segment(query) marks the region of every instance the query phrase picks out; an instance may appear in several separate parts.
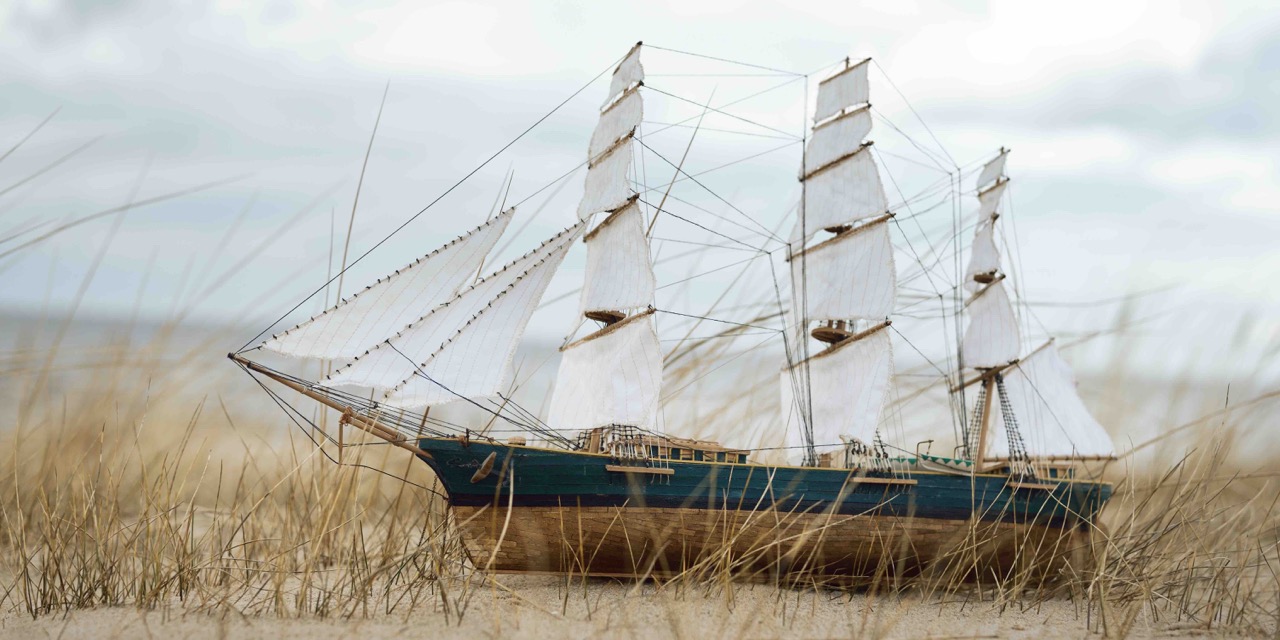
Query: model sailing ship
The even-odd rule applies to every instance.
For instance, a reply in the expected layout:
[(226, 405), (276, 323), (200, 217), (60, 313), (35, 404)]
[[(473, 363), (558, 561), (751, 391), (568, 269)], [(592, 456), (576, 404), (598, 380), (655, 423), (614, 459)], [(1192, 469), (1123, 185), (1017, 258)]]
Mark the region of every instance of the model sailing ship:
[[(1112, 443), (1078, 398), (1072, 373), (1050, 342), (1025, 354), (994, 237), (1005, 188), (1006, 150), (982, 167), (977, 179), (978, 219), (963, 280), (965, 329), (949, 391), (956, 397), (975, 396), (956, 455), (949, 458), (888, 449), (878, 428), (895, 373), (890, 332), (897, 292), (889, 207), (867, 136), (872, 126), (866, 63), (846, 64), (819, 85), (813, 125), (801, 168), (802, 200), (786, 253), (793, 292), (780, 390), (789, 465), (758, 464), (746, 443), (699, 441), (657, 431), (663, 360), (655, 325), (655, 283), (645, 218), (631, 180), (633, 149), (643, 110), (640, 44), (617, 65), (589, 147), (587, 176), (575, 223), (512, 262), (476, 280), (475, 274), (517, 213), (508, 210), (303, 323), (230, 357), (242, 367), (341, 412), (340, 428), (354, 427), (409, 451), (431, 467), (444, 487), (474, 565), (491, 570), (663, 577), (717, 561), (742, 572), (866, 577), (886, 566), (924, 568), (979, 534), (988, 560), (1007, 562), (1034, 555), (1046, 536), (1089, 528), (1111, 490), (1082, 473), (1084, 462), (1113, 457)], [(545, 422), (502, 396), (515, 350), (556, 269), (579, 238), (586, 243), (587, 265), (579, 312), (596, 330), (566, 342)], [(531, 432), (501, 441), (468, 427), (452, 428), (428, 417), (431, 406), (501, 397), (500, 417)], [(249, 358), (255, 350), (343, 363), (318, 382), (303, 380)]]

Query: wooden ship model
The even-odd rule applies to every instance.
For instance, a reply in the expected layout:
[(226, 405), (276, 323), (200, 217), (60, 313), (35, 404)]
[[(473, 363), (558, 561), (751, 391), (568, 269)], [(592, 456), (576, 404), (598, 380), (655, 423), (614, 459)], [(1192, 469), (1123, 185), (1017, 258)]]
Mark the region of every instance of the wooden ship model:
[[(1051, 342), (1025, 352), (994, 235), (1008, 181), (1004, 149), (977, 172), (978, 215), (957, 313), (968, 321), (945, 382), (964, 407), (963, 440), (953, 456), (936, 456), (887, 448), (878, 429), (895, 370), (890, 328), (898, 292), (889, 204), (870, 147), (869, 61), (844, 66), (819, 84), (812, 133), (803, 152), (801, 201), (785, 254), (793, 294), (783, 316), (787, 362), (781, 364), (779, 429), (786, 429), (786, 463), (758, 463), (748, 443), (722, 443), (679, 437), (678, 425), (657, 430), (664, 361), (655, 324), (655, 282), (646, 217), (633, 186), (633, 147), (643, 114), (641, 44), (617, 65), (588, 150), (588, 171), (575, 222), (521, 257), (476, 279), (483, 262), (516, 215), (513, 207), (312, 318), (228, 357), (248, 372), (337, 410), (342, 429), (358, 429), (414, 454), (438, 475), (474, 565), (499, 572), (556, 572), (606, 576), (671, 576), (713, 563), (744, 574), (868, 577), (890, 563), (896, 570), (926, 568), (980, 532), (991, 544), (974, 554), (1005, 565), (1040, 554), (1045, 535), (1072, 535), (1092, 527), (1112, 488), (1085, 472), (1087, 462), (1114, 457), (1111, 440), (1078, 398), (1072, 373)], [(507, 423), (523, 425), (530, 433), (499, 439), (474, 426), (442, 425), (427, 414), (431, 407), (500, 397), (526, 326), (564, 256), (581, 240), (588, 254), (578, 313), (597, 328), (565, 343), (547, 415), (540, 417), (502, 397)], [(339, 363), (326, 378), (312, 382), (261, 363), (261, 351)]]

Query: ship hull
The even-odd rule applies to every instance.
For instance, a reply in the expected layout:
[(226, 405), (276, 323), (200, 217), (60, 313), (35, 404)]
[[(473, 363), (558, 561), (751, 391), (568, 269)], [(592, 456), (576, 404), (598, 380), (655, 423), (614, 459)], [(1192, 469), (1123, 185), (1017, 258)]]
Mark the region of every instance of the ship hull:
[(493, 571), (636, 577), (662, 577), (724, 571), (747, 577), (780, 579), (790, 576), (856, 581), (929, 571), (1006, 571), (1022, 566), (1052, 571), (1064, 561), (1080, 555), (1084, 532), (1110, 494), (1109, 484), (1066, 480), (1020, 484), (1003, 475), (920, 472), (864, 477), (848, 470), (665, 460), (655, 463), (616, 460), (605, 455), (451, 439), (424, 438), (418, 444), (443, 484), (471, 560), (477, 567)]

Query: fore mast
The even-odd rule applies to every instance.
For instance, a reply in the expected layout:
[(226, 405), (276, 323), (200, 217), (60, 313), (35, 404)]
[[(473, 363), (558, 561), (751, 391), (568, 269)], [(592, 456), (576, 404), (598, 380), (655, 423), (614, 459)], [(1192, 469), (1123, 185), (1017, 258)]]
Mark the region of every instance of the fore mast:
[(550, 405), (548, 423), (555, 429), (588, 434), (587, 450), (600, 450), (601, 427), (632, 427), (648, 430), (656, 428), (663, 359), (653, 319), (655, 283), (643, 213), (630, 178), (635, 134), (643, 115), (641, 43), (635, 44), (615, 70), (588, 152), (588, 172), (577, 214), (582, 221), (599, 220), (584, 237), (588, 256), (584, 283), (578, 310), (585, 320), (603, 324), (598, 329), (561, 347), (563, 355)]

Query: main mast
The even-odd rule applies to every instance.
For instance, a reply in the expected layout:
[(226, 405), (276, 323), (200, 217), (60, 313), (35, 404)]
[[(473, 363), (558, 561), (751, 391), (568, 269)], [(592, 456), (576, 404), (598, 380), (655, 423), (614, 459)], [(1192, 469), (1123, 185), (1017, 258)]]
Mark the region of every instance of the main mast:
[[(801, 344), (798, 360), (782, 373), (783, 407), (799, 417), (787, 430), (787, 449), (803, 452), (802, 464), (831, 466), (834, 453), (850, 450), (873, 462), (885, 458), (876, 426), (893, 376), (892, 352), (887, 330), (896, 298), (896, 272), (887, 222), (893, 218), (867, 136), (871, 129), (867, 59), (844, 68), (819, 84), (812, 137), (807, 147), (800, 177), (803, 187), (802, 204), (789, 249), (794, 307)], [(810, 336), (827, 347), (809, 357), (806, 341)]]

